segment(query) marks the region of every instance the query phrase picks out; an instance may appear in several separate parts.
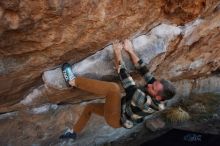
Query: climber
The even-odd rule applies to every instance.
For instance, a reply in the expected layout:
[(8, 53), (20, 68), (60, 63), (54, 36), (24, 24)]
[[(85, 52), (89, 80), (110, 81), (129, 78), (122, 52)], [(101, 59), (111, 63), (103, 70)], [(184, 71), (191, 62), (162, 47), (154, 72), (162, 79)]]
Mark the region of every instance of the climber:
[[(147, 116), (157, 111), (163, 110), (165, 107), (162, 101), (170, 99), (175, 95), (176, 90), (170, 81), (164, 79), (158, 80), (151, 74), (149, 72), (149, 67), (136, 55), (131, 42), (127, 38), (123, 44), (118, 41), (113, 42), (113, 46), (115, 57), (115, 66), (123, 87), (125, 91), (126, 95), (121, 98), (121, 94), (120, 90), (119, 85), (113, 82), (109, 82), (96, 80), (78, 76), (76, 77), (72, 71), (70, 64), (67, 63), (63, 64), (62, 69), (64, 76), (66, 82), (70, 85), (78, 88), (92, 93), (105, 98), (105, 103), (91, 103), (86, 106), (80, 117), (72, 129), (67, 129), (65, 133), (59, 137), (62, 139), (69, 138), (75, 140), (77, 136), (82, 130), (85, 126), (89, 119), (92, 113), (99, 115), (104, 117), (106, 121), (111, 127), (116, 128), (124, 127), (125, 128), (132, 128), (137, 124), (142, 122), (145, 116)], [(146, 82), (146, 84), (143, 89), (136, 86), (135, 82), (129, 74), (122, 59), (122, 52), (121, 54), (123, 48), (129, 55), (134, 65), (139, 72), (144, 78)]]

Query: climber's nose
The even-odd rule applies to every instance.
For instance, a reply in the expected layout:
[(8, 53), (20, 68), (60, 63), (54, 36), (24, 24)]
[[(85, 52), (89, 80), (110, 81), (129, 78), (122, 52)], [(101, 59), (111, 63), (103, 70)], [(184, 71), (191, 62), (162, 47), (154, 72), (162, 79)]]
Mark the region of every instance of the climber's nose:
[(150, 89), (152, 85), (150, 83), (149, 85), (148, 83), (147, 88)]

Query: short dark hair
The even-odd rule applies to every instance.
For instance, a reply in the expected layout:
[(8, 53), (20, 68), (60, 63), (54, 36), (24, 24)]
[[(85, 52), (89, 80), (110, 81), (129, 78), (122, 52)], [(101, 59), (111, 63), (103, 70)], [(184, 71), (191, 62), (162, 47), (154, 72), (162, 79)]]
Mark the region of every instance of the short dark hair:
[(163, 90), (160, 95), (161, 96), (162, 96), (164, 100), (168, 100), (172, 98), (176, 93), (176, 89), (174, 85), (169, 81), (164, 79), (161, 79), (160, 82), (163, 86)]

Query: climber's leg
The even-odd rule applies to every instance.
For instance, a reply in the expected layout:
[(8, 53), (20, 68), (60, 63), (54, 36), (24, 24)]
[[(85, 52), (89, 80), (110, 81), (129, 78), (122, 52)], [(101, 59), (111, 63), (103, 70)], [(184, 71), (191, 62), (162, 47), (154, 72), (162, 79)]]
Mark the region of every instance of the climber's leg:
[(90, 79), (83, 77), (75, 77), (75, 76), (72, 71), (71, 67), (69, 64), (65, 63), (62, 68), (62, 69), (66, 82), (70, 84), (70, 85), (97, 95), (102, 97), (102, 96), (106, 98), (106, 100), (104, 106), (104, 116), (106, 120), (107, 123), (111, 126), (115, 128), (121, 127), (120, 123), (121, 109), (121, 97), (120, 90), (119, 86), (115, 83), (111, 82), (102, 81), (91, 79)]
[(105, 97), (104, 112), (104, 117), (107, 123), (111, 126), (115, 128), (117, 128), (121, 127), (120, 121), (121, 111), (121, 93), (118, 84), (111, 82), (102, 81), (91, 79), (90, 79), (83, 77), (76, 77), (75, 82), (75, 86), (80, 89), (84, 90), (97, 95)]
[(90, 118), (93, 112), (94, 113), (98, 115), (103, 116), (104, 116), (104, 103), (93, 103), (86, 105), (86, 106), (83, 111), (80, 117), (76, 123), (73, 128), (76, 133), (80, 133), (82, 130), (86, 125), (86, 124)]

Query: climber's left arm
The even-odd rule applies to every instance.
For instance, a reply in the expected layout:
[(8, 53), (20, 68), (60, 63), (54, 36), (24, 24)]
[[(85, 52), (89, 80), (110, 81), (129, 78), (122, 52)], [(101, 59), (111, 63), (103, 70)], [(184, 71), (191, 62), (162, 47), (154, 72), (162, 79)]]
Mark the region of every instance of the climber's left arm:
[(136, 62), (135, 67), (138, 71), (144, 78), (147, 84), (151, 84), (157, 79), (150, 73), (149, 69), (149, 65), (145, 63), (144, 63), (142, 59), (139, 59), (137, 63)]
[(129, 55), (134, 65), (139, 72), (144, 78), (147, 84), (151, 84), (152, 83), (156, 80), (153, 75), (149, 72), (149, 66), (145, 63), (144, 63), (142, 59), (140, 59), (134, 50), (133, 46), (131, 42), (131, 41), (126, 39), (124, 42), (124, 48), (125, 50)]
[(151, 84), (156, 80), (154, 76), (150, 73), (149, 69), (149, 65), (143, 62), (143, 60), (139, 58), (135, 52), (133, 51), (135, 50), (129, 50), (128, 53), (131, 58), (133, 63), (135, 67), (138, 71), (144, 78), (147, 84)]

